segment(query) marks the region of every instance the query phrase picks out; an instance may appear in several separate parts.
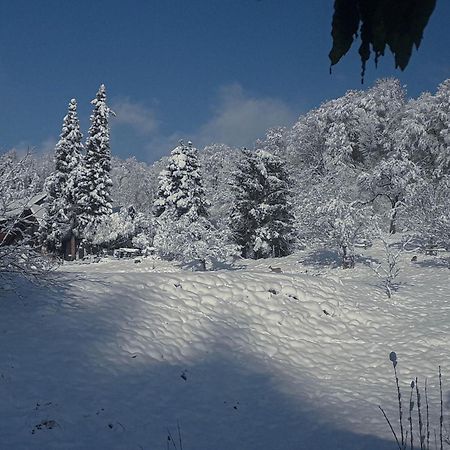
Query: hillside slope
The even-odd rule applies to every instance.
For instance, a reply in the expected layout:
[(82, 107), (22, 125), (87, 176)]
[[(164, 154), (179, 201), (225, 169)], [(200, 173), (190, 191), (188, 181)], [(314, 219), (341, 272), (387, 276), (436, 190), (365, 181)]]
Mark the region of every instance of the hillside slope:
[[(23, 289), (22, 300), (12, 295), (0, 301), (0, 447), (15, 449), (167, 449), (168, 429), (177, 441), (177, 422), (182, 432), (183, 450), (395, 449), (395, 445), (377, 405), (382, 405), (396, 424), (395, 387), (388, 355), (394, 349), (399, 357), (399, 370), (405, 399), (412, 377), (428, 378), (433, 424), (437, 425), (436, 414), (438, 409), (437, 368), (440, 363), (446, 381), (450, 372), (450, 289), (448, 269), (435, 258), (421, 259), (413, 265), (405, 255), (400, 290), (388, 301), (372, 271), (360, 262), (354, 271), (335, 268), (321, 254), (303, 252), (281, 260), (248, 262), (238, 270), (203, 273), (184, 271), (161, 261), (108, 261), (97, 264), (63, 266), (63, 283), (57, 291)], [(282, 274), (271, 273), (267, 268), (271, 262), (284, 268)], [(378, 257), (371, 248), (371, 258)]]

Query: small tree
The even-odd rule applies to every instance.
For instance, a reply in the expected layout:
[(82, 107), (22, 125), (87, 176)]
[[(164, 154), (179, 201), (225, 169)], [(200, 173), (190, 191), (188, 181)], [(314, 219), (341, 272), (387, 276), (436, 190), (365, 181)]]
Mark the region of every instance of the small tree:
[(322, 200), (315, 212), (317, 218), (316, 225), (317, 232), (326, 241), (339, 250), (342, 258), (342, 267), (345, 269), (354, 267), (354, 245), (356, 240), (365, 236), (367, 224), (367, 212), (360, 202), (346, 198), (341, 194), (336, 192), (334, 197)]
[(384, 251), (384, 257), (382, 261), (377, 264), (373, 264), (371, 267), (377, 275), (383, 282), (383, 287), (388, 298), (390, 299), (398, 287), (396, 280), (400, 272), (400, 259), (406, 248), (411, 241), (411, 237), (404, 238), (399, 246), (398, 243), (393, 243), (390, 238), (385, 236), (378, 225), (375, 223), (373, 227), (374, 229), (374, 233), (378, 239), (382, 242)]

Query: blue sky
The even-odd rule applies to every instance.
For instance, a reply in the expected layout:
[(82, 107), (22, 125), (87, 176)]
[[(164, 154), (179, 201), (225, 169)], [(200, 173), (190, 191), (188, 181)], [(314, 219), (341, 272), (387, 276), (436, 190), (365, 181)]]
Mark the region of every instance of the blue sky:
[[(247, 146), (271, 126), (290, 124), (301, 114), (327, 100), (344, 94), (347, 89), (360, 89), (360, 65), (356, 47), (329, 73), (328, 53), (331, 46), (330, 27), (333, 1), (265, 0), (139, 0), (118, 1), (15, 0), (2, 2), (0, 16), (0, 151), (32, 147), (39, 151), (51, 148), (58, 137), (68, 102), (72, 97), (77, 98), (83, 133), (87, 132), (92, 100), (101, 82), (106, 84), (109, 102), (118, 115), (111, 124), (112, 153), (124, 157), (135, 155), (138, 159), (150, 162), (169, 152), (180, 138), (191, 139), (199, 146), (213, 142), (224, 142), (231, 145)], [(426, 90), (434, 91), (439, 83), (450, 76), (450, 1), (439, 0), (420, 47), (404, 73), (394, 69), (392, 55), (385, 55), (377, 69), (370, 62), (366, 75), (365, 88), (378, 78), (396, 75), (408, 88), (408, 94), (413, 97)]]

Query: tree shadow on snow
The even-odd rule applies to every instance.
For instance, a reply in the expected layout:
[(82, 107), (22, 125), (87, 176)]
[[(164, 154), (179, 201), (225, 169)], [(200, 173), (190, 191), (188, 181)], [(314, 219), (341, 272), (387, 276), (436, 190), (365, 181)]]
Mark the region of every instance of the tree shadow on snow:
[[(267, 369), (271, 363), (264, 354), (258, 361), (230, 345), (242, 341), (227, 324), (212, 330), (213, 340), (207, 350), (196, 356), (178, 357), (186, 363), (168, 362), (162, 353), (158, 358), (149, 356), (143, 340), (134, 353), (128, 353), (124, 333), (125, 323), (106, 322), (93, 329), (98, 314), (108, 312), (90, 307), (49, 317), (45, 320), (25, 311), (17, 318), (18, 328), (10, 328), (17, 339), (17, 347), (12, 340), (12, 353), (16, 347), (17, 354), (6, 354), (2, 362), (19, 366), (20, 372), (10, 369), (6, 376), (15, 382), (3, 387), (9, 389), (12, 401), (21, 407), (11, 409), (0, 422), (1, 448), (25, 449), (42, 448), (52, 449), (63, 448), (90, 450), (148, 449), (166, 449), (168, 428), (175, 438), (179, 422), (184, 450), (390, 450), (396, 448), (392, 441), (338, 428), (325, 414), (336, 405), (312, 404), (304, 394), (315, 387), (298, 374), (298, 379), (303, 381), (302, 392), (283, 391), (283, 380)], [(52, 420), (58, 425), (53, 429), (39, 430), (35, 425)], [(341, 414), (345, 417), (345, 404), (341, 405)], [(230, 343), (225, 353), (223, 341)], [(245, 330), (234, 331), (245, 336)], [(374, 405), (374, 416), (380, 414)], [(26, 421), (20, 415), (25, 410)]]
[(329, 266), (334, 267), (338, 267), (342, 265), (342, 258), (337, 252), (324, 249), (318, 249), (313, 251), (307, 255), (300, 261), (303, 265), (308, 266), (316, 267), (317, 268)]
[(414, 264), (419, 266), (422, 268), (450, 268), (450, 258), (446, 258), (436, 257), (432, 259), (422, 259), (418, 258), (418, 260), (414, 262)]
[(377, 258), (376, 258), (369, 256), (366, 255), (362, 256), (358, 256), (355, 258), (355, 262), (358, 263), (360, 263), (370, 268), (378, 266), (382, 262)]

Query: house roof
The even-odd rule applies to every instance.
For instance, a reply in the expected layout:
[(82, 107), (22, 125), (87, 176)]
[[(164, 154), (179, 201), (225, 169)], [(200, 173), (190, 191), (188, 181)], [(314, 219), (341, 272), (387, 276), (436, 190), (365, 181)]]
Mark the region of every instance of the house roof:
[(9, 219), (20, 216), (25, 210), (30, 210), (32, 214), (38, 221), (42, 221), (45, 210), (44, 203), (47, 194), (43, 192), (38, 193), (27, 199), (19, 199), (14, 201), (7, 205), (6, 211), (2, 212), (0, 219)]

